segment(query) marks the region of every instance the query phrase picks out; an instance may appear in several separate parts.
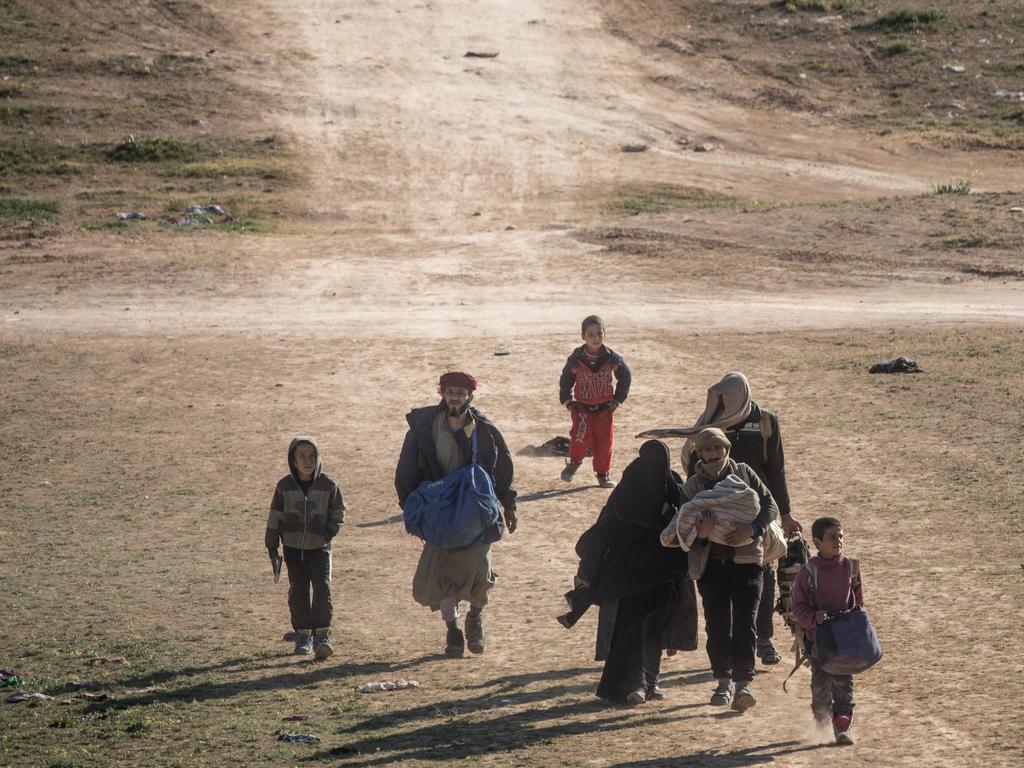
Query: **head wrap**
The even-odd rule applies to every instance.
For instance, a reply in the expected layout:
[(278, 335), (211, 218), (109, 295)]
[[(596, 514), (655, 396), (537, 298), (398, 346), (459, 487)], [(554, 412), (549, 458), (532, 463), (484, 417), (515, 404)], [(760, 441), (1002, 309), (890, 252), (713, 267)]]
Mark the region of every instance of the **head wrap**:
[(731, 443), (728, 439), (723, 430), (716, 428), (706, 428), (699, 432), (693, 440), (694, 447), (699, 450), (716, 446), (721, 446), (725, 447), (727, 451), (731, 449)]
[(752, 409), (752, 402), (749, 382), (742, 372), (728, 372), (722, 379), (707, 390), (707, 397), (704, 411), (691, 427), (651, 429), (640, 433), (636, 437), (689, 437), (683, 444), (681, 454), (683, 467), (687, 466), (690, 455), (696, 448), (692, 437), (707, 427), (715, 427), (727, 429), (742, 423), (749, 417)]
[[(678, 500), (678, 490), (670, 468), (671, 461), (668, 446), (659, 441), (649, 440), (641, 446), (638, 457), (624, 469), (619, 483), (609, 496), (607, 506), (615, 517), (621, 522), (652, 530), (661, 530), (675, 511), (674, 505)], [(666, 508), (666, 502), (673, 504), (670, 513)]]
[(478, 384), (477, 380), (470, 374), (463, 372), (454, 371), (445, 373), (440, 377), (438, 390), (442, 395), (447, 387), (455, 387), (462, 388), (471, 393), (477, 388)]

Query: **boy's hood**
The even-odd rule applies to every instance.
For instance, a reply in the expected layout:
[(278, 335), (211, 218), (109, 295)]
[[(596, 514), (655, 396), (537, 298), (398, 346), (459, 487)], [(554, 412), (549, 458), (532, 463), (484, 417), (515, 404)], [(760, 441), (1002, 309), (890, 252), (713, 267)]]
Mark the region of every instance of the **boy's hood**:
[(298, 445), (302, 443), (309, 443), (314, 447), (316, 454), (316, 462), (313, 474), (313, 479), (316, 479), (321, 473), (321, 454), (319, 445), (316, 439), (310, 436), (301, 435), (293, 438), (290, 443), (288, 450), (288, 464), (290, 472), (294, 478), (298, 481), (299, 477), (294, 460), (294, 454)]

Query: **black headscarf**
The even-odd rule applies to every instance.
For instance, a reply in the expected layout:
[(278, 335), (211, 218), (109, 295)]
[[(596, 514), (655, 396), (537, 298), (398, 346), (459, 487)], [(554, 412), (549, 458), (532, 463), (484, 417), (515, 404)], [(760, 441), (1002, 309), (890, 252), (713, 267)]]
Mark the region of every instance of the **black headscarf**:
[(670, 452), (662, 442), (652, 440), (644, 443), (637, 458), (624, 470), (620, 483), (610, 495), (607, 503), (595, 524), (581, 536), (575, 549), (581, 560), (578, 575), (591, 583), (582, 598), (584, 602), (598, 603), (647, 590), (655, 586), (682, 578), (686, 572), (686, 554), (678, 548), (666, 548), (661, 545), (660, 533), (675, 512), (680, 499), (680, 479), (670, 468)]
[(679, 502), (679, 478), (670, 468), (671, 458), (668, 446), (657, 440), (647, 440), (640, 448), (638, 457), (623, 470), (620, 482), (610, 495), (606, 506), (619, 522), (647, 529), (661, 531), (669, 521)]

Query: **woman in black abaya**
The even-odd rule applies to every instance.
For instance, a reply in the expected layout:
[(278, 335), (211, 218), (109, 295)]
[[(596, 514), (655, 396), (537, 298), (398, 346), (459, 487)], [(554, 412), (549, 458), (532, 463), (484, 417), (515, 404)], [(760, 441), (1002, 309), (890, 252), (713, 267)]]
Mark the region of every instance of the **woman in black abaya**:
[(625, 470), (596, 523), (580, 538), (575, 550), (580, 557), (576, 589), (567, 594), (572, 610), (558, 619), (567, 627), (572, 626), (590, 605), (617, 603), (610, 647), (596, 695), (615, 702), (637, 704), (661, 695), (657, 683), (667, 619), (681, 603), (689, 603), (696, 648), (696, 609), (692, 583), (688, 581), (686, 553), (677, 548), (667, 548), (661, 545), (660, 533), (670, 521), (680, 503), (680, 477), (670, 470), (670, 452), (663, 443), (652, 439), (641, 446), (638, 457)]

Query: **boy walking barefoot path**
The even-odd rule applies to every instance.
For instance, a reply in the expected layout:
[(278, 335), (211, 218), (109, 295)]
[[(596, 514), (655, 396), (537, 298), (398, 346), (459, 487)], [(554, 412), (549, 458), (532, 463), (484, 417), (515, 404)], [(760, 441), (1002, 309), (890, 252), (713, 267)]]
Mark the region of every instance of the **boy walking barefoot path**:
[[(610, 475), (613, 437), (613, 413), (627, 398), (631, 382), (631, 371), (621, 356), (604, 345), (605, 327), (603, 320), (598, 315), (590, 315), (581, 322), (581, 335), (586, 344), (575, 349), (567, 360), (559, 380), (559, 401), (571, 412), (570, 451), (569, 460), (561, 474), (562, 481), (570, 482), (586, 456), (589, 448), (593, 454), (593, 467), (600, 487), (613, 488), (615, 484)], [(613, 376), (616, 382), (613, 390), (612, 382)]]

